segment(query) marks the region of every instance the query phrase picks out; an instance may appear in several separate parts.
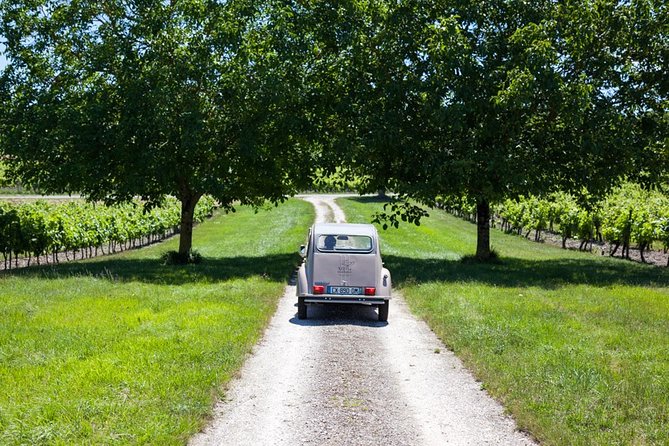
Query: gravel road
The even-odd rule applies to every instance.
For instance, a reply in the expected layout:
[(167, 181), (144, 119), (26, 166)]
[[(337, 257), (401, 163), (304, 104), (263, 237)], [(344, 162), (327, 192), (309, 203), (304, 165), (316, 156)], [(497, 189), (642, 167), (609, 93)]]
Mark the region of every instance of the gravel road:
[[(216, 406), (213, 420), (205, 430), (191, 439), (191, 445), (534, 445), (533, 439), (515, 429), (513, 420), (504, 415), (503, 408), (485, 393), (481, 386), (425, 324), (410, 314), (402, 297), (395, 294), (391, 303), (388, 323), (378, 322), (374, 309), (361, 306), (329, 306), (309, 307), (309, 319), (297, 320), (295, 286), (287, 286), (276, 313), (262, 339), (246, 362), (238, 378), (231, 382), (226, 392), (227, 398)], [(334, 196), (305, 196), (316, 208), (318, 221), (346, 221), (343, 212), (334, 202)]]

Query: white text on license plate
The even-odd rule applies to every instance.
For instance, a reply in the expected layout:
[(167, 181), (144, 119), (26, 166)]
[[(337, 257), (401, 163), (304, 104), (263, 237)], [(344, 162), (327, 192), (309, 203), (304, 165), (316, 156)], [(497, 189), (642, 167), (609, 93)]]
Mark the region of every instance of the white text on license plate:
[(328, 287), (328, 294), (347, 295), (359, 295), (363, 294), (363, 289), (360, 287), (333, 286), (332, 286)]

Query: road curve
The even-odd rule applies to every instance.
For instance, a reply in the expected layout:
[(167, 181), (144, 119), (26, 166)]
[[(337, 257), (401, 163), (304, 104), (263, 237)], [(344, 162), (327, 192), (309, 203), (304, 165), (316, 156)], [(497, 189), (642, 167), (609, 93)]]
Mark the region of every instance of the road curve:
[[(534, 440), (516, 430), (513, 420), (504, 415), (503, 408), (485, 393), (480, 385), (425, 324), (411, 315), (402, 297), (396, 294), (391, 302), (389, 323), (378, 322), (374, 309), (360, 306), (332, 306), (310, 307), (308, 320), (297, 320), (295, 286), (288, 286), (269, 327), (242, 369), (239, 377), (229, 384), (225, 400), (217, 404), (213, 420), (205, 430), (191, 439), (189, 445), (435, 445), (534, 445)], [(317, 209), (317, 221), (346, 221), (333, 196), (304, 196)]]

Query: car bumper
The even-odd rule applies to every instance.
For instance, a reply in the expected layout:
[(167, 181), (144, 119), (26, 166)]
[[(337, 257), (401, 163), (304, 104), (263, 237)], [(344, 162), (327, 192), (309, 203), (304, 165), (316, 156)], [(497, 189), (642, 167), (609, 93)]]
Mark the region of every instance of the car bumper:
[(330, 295), (309, 295), (305, 296), (299, 296), (304, 298), (304, 303), (322, 303), (345, 304), (377, 305), (384, 304), (384, 302), (389, 300), (389, 297), (377, 296), (352, 296)]

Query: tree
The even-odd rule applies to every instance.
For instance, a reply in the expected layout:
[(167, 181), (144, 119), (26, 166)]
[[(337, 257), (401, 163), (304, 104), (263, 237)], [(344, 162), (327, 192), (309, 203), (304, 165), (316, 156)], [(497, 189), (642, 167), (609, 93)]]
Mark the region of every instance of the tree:
[[(351, 106), (357, 111), (351, 122), (358, 129), (356, 151), (350, 159), (358, 172), (366, 172), (366, 192), (387, 188), (398, 192), (402, 198), (433, 206), (436, 196), (465, 195), (476, 201), (478, 233), (476, 256), (483, 261), (491, 256), (489, 233), (490, 205), (512, 196), (547, 193), (557, 189), (579, 192), (585, 185), (591, 192), (603, 191), (639, 165), (645, 166), (643, 144), (638, 144), (638, 134), (630, 129), (630, 113), (620, 98), (624, 90), (614, 82), (622, 76), (616, 61), (622, 46), (617, 25), (606, 18), (620, 15), (627, 7), (624, 3), (599, 0), (571, 2), (494, 0), (437, 0), (428, 2), (412, 1), (385, 3), (377, 10), (383, 23), (364, 36), (366, 52), (348, 82), (359, 84)], [(391, 223), (398, 223), (397, 217), (415, 221), (423, 214), (408, 202), (389, 211)], [(659, 18), (660, 10), (645, 17)]]
[(17, 1), (0, 5), (0, 35), (5, 36), (8, 64), (0, 80), (3, 113), (0, 119), (0, 150), (10, 162), (12, 173), (46, 192), (77, 191), (94, 200), (117, 202), (140, 196), (152, 204), (168, 193), (181, 201), (181, 233), (179, 253), (187, 257), (192, 245), (193, 211), (202, 194), (212, 194), (225, 209), (232, 209), (235, 203), (258, 205), (266, 200), (278, 203), (307, 181), (310, 171), (303, 169), (310, 152), (294, 130), (303, 126), (302, 114), (290, 112), (301, 107), (302, 79), (291, 75), (295, 70), (287, 33), (293, 32), (272, 3), (243, 0), (216, 2), (201, 0), (176, 1), (132, 0), (62, 2), (57, 0)]
[(616, 94), (616, 99), (624, 111), (629, 127), (633, 132), (634, 142), (637, 146), (645, 148), (643, 162), (635, 166), (633, 178), (645, 185), (652, 184), (666, 184), (669, 164), (669, 79), (666, 74), (669, 70), (669, 6), (666, 1), (654, 0), (632, 0), (621, 4), (613, 13), (606, 17), (608, 27), (617, 31), (614, 56), (615, 71), (611, 81), (612, 87)]

